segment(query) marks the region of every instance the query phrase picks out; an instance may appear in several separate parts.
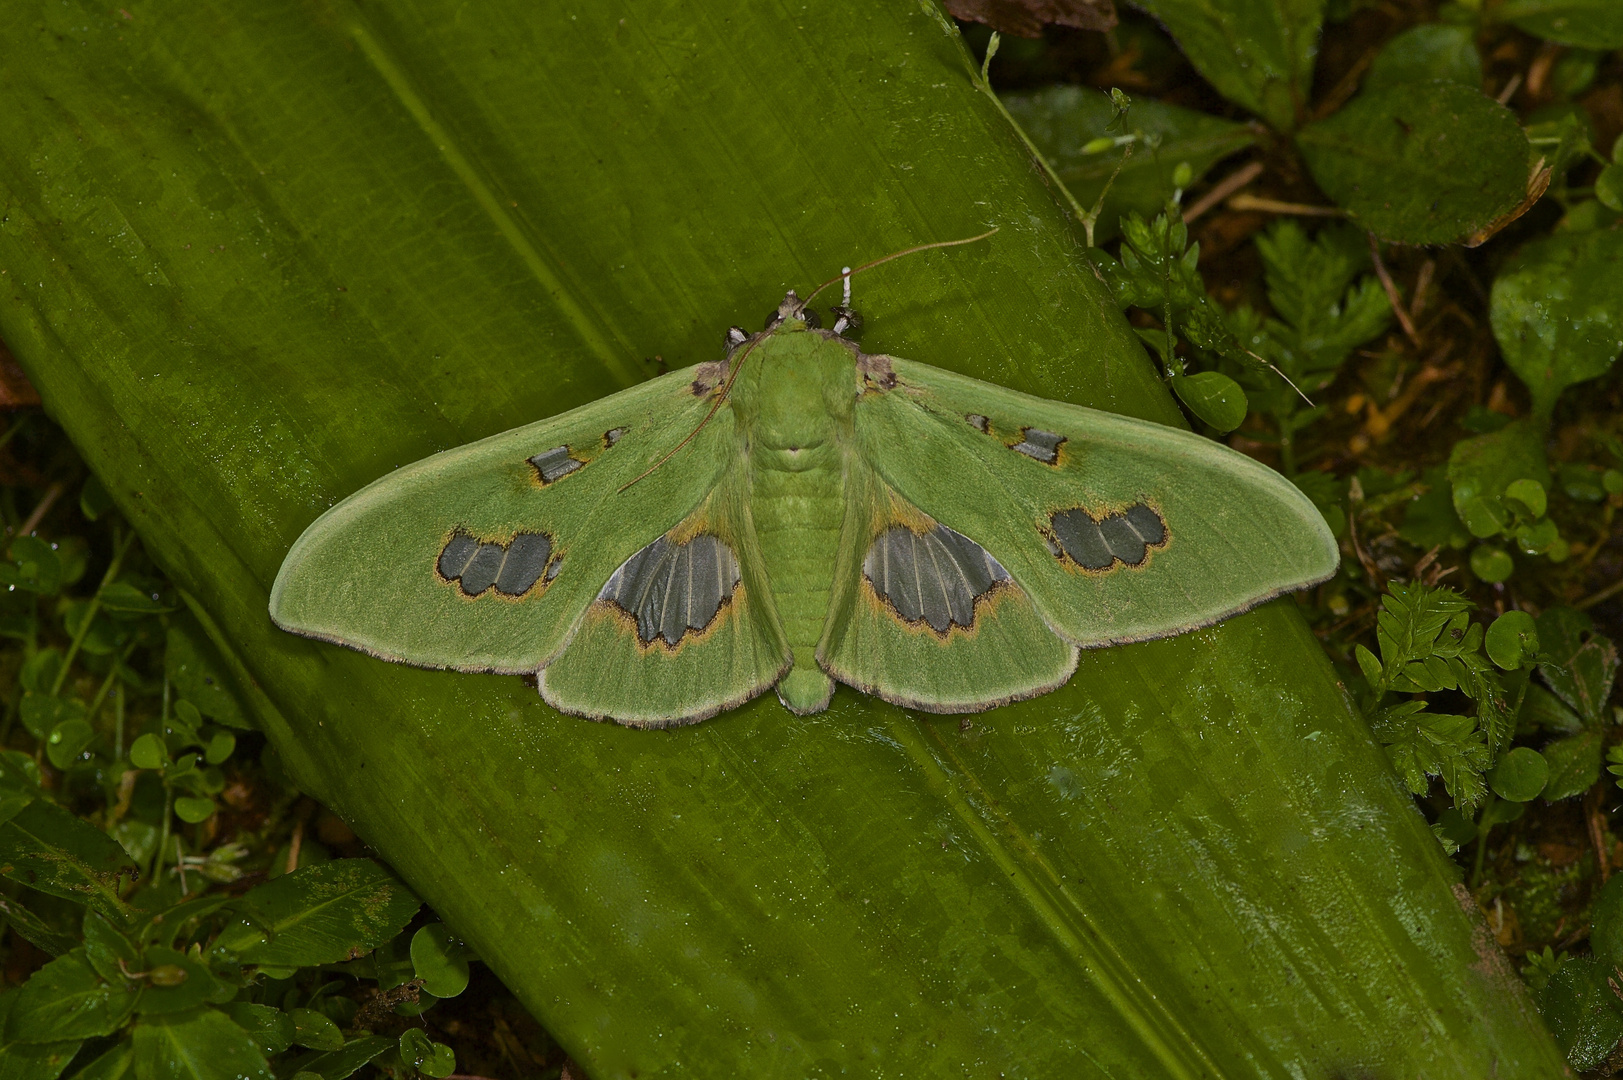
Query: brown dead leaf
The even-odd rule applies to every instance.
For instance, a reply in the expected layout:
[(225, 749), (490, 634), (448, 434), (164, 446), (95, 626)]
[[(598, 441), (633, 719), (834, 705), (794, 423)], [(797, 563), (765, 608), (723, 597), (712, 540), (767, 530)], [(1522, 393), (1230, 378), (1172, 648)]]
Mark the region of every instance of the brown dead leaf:
[(1542, 196), (1550, 185), (1552, 174), (1544, 159), (1540, 158), (1530, 171), (1525, 198), (1511, 211), (1485, 226), (1465, 240), (1464, 246), (1468, 248), (1478, 247), (1529, 210)]
[(1582, 856), (1584, 849), (1575, 845), (1557, 842), (1544, 842), (1537, 845), (1540, 856), (1549, 862), (1552, 867), (1559, 868), (1567, 866), (1577, 861)]
[(0, 341), (0, 409), (14, 409), (39, 406), (42, 401), (10, 351)]
[(1057, 25), (1087, 30), (1106, 31), (1116, 26), (1118, 19), (1112, 0), (944, 0), (947, 11), (955, 18), (987, 24), (1001, 33), (1030, 38), (1040, 38), (1044, 25)]

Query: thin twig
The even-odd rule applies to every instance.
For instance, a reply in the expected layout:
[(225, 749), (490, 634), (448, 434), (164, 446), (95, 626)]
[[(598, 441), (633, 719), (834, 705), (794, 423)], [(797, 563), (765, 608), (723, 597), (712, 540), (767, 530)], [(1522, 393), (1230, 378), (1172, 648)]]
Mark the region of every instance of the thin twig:
[(1605, 842), (1605, 824), (1601, 804), (1604, 797), (1605, 785), (1596, 785), (1586, 798), (1585, 815), (1590, 839), (1596, 851), (1599, 877), (1603, 884), (1610, 875), (1611, 869)]
[(296, 822), (289, 845), (289, 849), (284, 872), (291, 873), (298, 869), (304, 829), (304, 822), (302, 818)]
[(1511, 77), (1496, 99), (1500, 105), (1506, 105), (1514, 95), (1517, 89), (1521, 86), (1523, 79), (1522, 74), (1518, 72)]
[(1619, 580), (1574, 604), (1573, 607), (1578, 610), (1585, 610), (1614, 597), (1623, 591), (1623, 577)]
[(1441, 545), (1433, 546), (1411, 567), (1410, 576), (1411, 581), (1422, 581), (1425, 570), (1437, 560)]
[(987, 56), (979, 70), (970, 65), (970, 76), (972, 85), (986, 96), (1020, 139), (1032, 158), (1069, 205), (1078, 223), (1086, 219), (1086, 212), (1060, 176), (1058, 171), (1009, 112), (990, 83), (989, 68), (991, 57), (996, 50), (1001, 35), (994, 33), (988, 46)]
[[(93, 725), (97, 719), (108, 694), (111, 690), (118, 673), (118, 664), (116, 660), (110, 667), (86, 715), (86, 720)], [(135, 643), (133, 642), (125, 651), (126, 656)]]
[(123, 560), (135, 537), (133, 530), (126, 533), (118, 530), (122, 535), (117, 536), (113, 557), (96, 592), (86, 605), (81, 620), (59, 667), (50, 692), (53, 697), (60, 693), (72, 664), (88, 633), (92, 623), (99, 611), (103, 593), (119, 572)]
[(1242, 211), (1246, 210), (1302, 216), (1345, 217), (1347, 212), (1340, 208), (1287, 202), (1241, 193), (1232, 197), (1228, 203), (1230, 209)]
[(1390, 305), (1406, 335), (1414, 343), (1419, 345), (1419, 337), (1412, 319), (1402, 301), (1396, 286), (1380, 255), (1379, 242), (1372, 232), (1367, 234), (1372, 261), (1378, 278), (1388, 297)]
[[(33, 415), (32, 413), (26, 413), (9, 426), (3, 435), (0, 435), (0, 447), (4, 447), (27, 426)], [(5, 355), (4, 345), (0, 343), (0, 358)]]
[(1123, 152), (1106, 183), (1101, 189), (1092, 209), (1085, 214), (1082, 220), (1087, 246), (1090, 248), (1094, 247), (1095, 231), (1098, 219), (1103, 210), (1105, 200), (1110, 191), (1133, 152), (1133, 145), (1129, 143), (1123, 146)]
[[(1470, 882), (1470, 888), (1474, 892), (1479, 886), (1484, 866), (1488, 835), (1492, 828), (1491, 824), (1486, 824), (1478, 830), (1476, 850)], [(1486, 821), (1497, 800), (1495, 795), (1490, 791), (1484, 804), (1481, 820)]]
[(18, 529), (16, 535), (29, 535), (36, 529), (59, 497), (63, 494), (64, 486), (59, 480), (51, 485), (29, 516)]
[(1530, 65), (1526, 80), (1526, 85), (1529, 95), (1535, 98), (1542, 96), (1545, 86), (1545, 82), (1555, 62), (1563, 50), (1564, 46), (1551, 42), (1546, 42)]
[(1227, 176), (1188, 208), (1183, 215), (1183, 220), (1187, 225), (1258, 178), (1265, 170), (1265, 163), (1261, 161), (1253, 161)]
[(1349, 530), (1349, 539), (1360, 564), (1369, 578), (1371, 585), (1378, 591), (1384, 591), (1384, 582), (1377, 564), (1364, 550), (1358, 538), (1357, 521), (1358, 510), (1364, 501), (1362, 486), (1355, 476), (1349, 486), (1349, 508), (1352, 512), (1347, 515)]
[(1409, 309), (1411, 319), (1418, 319), (1424, 309), (1428, 296), (1428, 292), (1434, 277), (1437, 263), (1432, 259), (1427, 259), (1423, 264), (1418, 272), (1412, 300)]
[(161, 874), (168, 840), (171, 834), (171, 821), (173, 813), (174, 791), (172, 787), (165, 784), (165, 802), (160, 839), (155, 849), (150, 879), (156, 885), (161, 883)]
[(1342, 77), (1312, 112), (1312, 118), (1316, 120), (1322, 119), (1337, 111), (1358, 89), (1364, 75), (1380, 50), (1378, 46), (1367, 50)]

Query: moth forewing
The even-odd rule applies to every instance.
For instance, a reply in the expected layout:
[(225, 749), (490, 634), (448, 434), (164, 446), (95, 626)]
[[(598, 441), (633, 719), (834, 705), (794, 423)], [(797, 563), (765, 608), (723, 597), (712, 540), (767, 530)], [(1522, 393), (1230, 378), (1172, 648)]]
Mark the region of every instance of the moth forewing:
[[(730, 416), (689, 446), (683, 469), (658, 470), (638, 487), (636, 500), (616, 500), (615, 490), (691, 431), (710, 403), (692, 392), (693, 372), (675, 372), (572, 411), (440, 453), (392, 472), (332, 507), (307, 528), (289, 551), (272, 589), (270, 615), (282, 628), (417, 666), (530, 674), (560, 651), (585, 610), (620, 562), (682, 520), (706, 497), (729, 462)], [(514, 558), (534, 560), (544, 545), (546, 559), (540, 574), (514, 573)]]
[[(985, 547), (1027, 592), (1045, 621), (1068, 641), (1086, 648), (1166, 636), (1212, 623), (1289, 590), (1322, 581), (1335, 571), (1340, 555), (1317, 509), (1290, 481), (1250, 458), (1192, 433), (1031, 396), (898, 358), (892, 362), (899, 392), (868, 394), (857, 401), (856, 438), (864, 458), (896, 492), (933, 517)], [(928, 453), (905, 453), (907, 447), (928, 447)]]
[(540, 691), (548, 703), (564, 712), (641, 727), (664, 727), (695, 722), (735, 707), (770, 689), (788, 669), (790, 660), (748, 517), (747, 479), (735, 461), (700, 508), (617, 567), (581, 619), (579, 628), (561, 654), (539, 672)]

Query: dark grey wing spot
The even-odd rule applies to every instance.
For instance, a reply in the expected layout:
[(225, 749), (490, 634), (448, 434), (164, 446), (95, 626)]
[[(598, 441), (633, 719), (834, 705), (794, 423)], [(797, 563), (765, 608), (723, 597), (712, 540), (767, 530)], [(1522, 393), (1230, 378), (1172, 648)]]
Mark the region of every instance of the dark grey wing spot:
[(436, 569), (447, 582), (458, 581), (461, 592), (470, 597), (477, 596), (494, 586), (498, 592), (510, 597), (520, 596), (528, 592), (545, 573), (548, 581), (556, 576), (559, 563), (548, 566), (553, 539), (543, 532), (518, 532), (508, 544), (478, 540), (462, 529), (454, 532), (437, 559)]
[[(688, 561), (688, 576), (685, 597), (685, 627), (701, 631), (719, 609), (724, 597), (730, 594), (730, 586), (724, 589), (722, 580), (720, 544), (712, 537), (705, 536), (686, 546)], [(697, 542), (701, 539), (709, 542)]]
[(604, 433), (603, 438), (605, 448), (612, 448), (623, 436), (627, 430), (625, 427), (616, 427)]
[(931, 534), (914, 539), (914, 565), (923, 617), (928, 624), (938, 632), (944, 632), (952, 625), (956, 580), (948, 557), (937, 549), (937, 545), (930, 543)]
[(1166, 540), (1167, 532), (1165, 522), (1154, 509), (1140, 502), (1128, 508), (1124, 516), (1147, 545), (1153, 547), (1163, 544)]
[(459, 529), (454, 532), (442, 551), (437, 561), (437, 568), (439, 575), (448, 581), (459, 579), (480, 546), (479, 541), (466, 532)]
[(1058, 449), (1066, 440), (1065, 436), (1032, 427), (1022, 428), (1022, 440), (1010, 448), (1044, 464), (1056, 464)]
[(505, 559), (494, 583), (497, 591), (508, 596), (519, 596), (529, 591), (546, 571), (552, 545), (549, 537), (539, 533), (519, 532), (507, 547)]
[(663, 593), (651, 596), (661, 570), (668, 561), (670, 543), (661, 537), (629, 558), (611, 578), (600, 593), (600, 598), (612, 601), (637, 618), (639, 638), (646, 644), (659, 634), (659, 628), (654, 603), (662, 601)]
[(1054, 534), (1065, 554), (1083, 568), (1091, 570), (1102, 570), (1110, 568), (1114, 561), (1114, 556), (1101, 533), (1098, 524), (1084, 509), (1072, 509), (1055, 514), (1050, 520)]
[(565, 445), (552, 448), (529, 458), (529, 462), (536, 470), (542, 485), (549, 484), (582, 467), (584, 463), (570, 456), (569, 447)]
[(1164, 521), (1153, 508), (1139, 502), (1121, 513), (1107, 515), (1097, 520), (1080, 508), (1055, 513), (1050, 519), (1053, 535), (1064, 555), (1088, 570), (1108, 570), (1118, 561), (1130, 566), (1142, 566), (1150, 549), (1166, 543), (1168, 532)]
[(663, 536), (631, 556), (611, 577), (597, 598), (615, 605), (636, 619), (639, 641), (646, 646), (659, 638), (673, 648), (688, 631), (702, 631), (710, 625), (741, 582), (737, 559), (731, 548), (713, 535), (702, 534), (680, 545)]
[(687, 600), (691, 587), (691, 545), (671, 545), (671, 565), (662, 589), (663, 597), (660, 606), (659, 632), (667, 642), (673, 644), (681, 639), (687, 628), (688, 619)]
[(505, 560), (506, 550), (503, 545), (496, 543), (482, 543), (463, 571), (460, 578), (462, 591), (470, 596), (476, 596), (487, 590), (495, 583)]
[(1130, 524), (1125, 516), (1113, 514), (1107, 516), (1099, 522), (1099, 531), (1114, 556), (1127, 565), (1134, 566), (1141, 564), (1148, 553), (1145, 544)]
[(988, 552), (963, 535), (939, 524), (921, 536), (905, 526), (894, 526), (875, 538), (864, 560), (863, 571), (878, 596), (886, 600), (906, 623), (926, 622), (936, 633), (946, 634), (954, 624), (966, 628), (973, 625), (975, 601), (1010, 576)]
[(932, 534), (952, 555), (954, 566), (963, 577), (965, 585), (972, 597), (982, 595), (998, 581), (1007, 580), (1009, 576), (1002, 566), (983, 548), (968, 538), (950, 529), (937, 525)]
[(878, 594), (888, 599), (906, 621), (915, 622), (920, 619), (922, 612), (915, 567), (916, 535), (906, 528), (896, 526), (877, 538), (865, 560), (864, 571)]
[(989, 418), (983, 415), (977, 414), (967, 414), (965, 418), (970, 425), (982, 433), (988, 433), (990, 429)]

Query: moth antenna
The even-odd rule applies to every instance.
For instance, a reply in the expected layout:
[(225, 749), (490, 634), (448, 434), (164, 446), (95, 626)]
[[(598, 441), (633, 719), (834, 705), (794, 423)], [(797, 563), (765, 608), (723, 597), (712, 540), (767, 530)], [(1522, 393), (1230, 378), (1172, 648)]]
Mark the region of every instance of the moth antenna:
[(841, 273), (819, 285), (799, 303), (797, 310), (802, 310), (819, 294), (836, 283), (844, 281), (848, 304), (849, 299), (850, 277), (902, 257), (929, 250), (966, 245), (988, 238), (999, 231), (999, 227), (994, 227), (983, 233), (967, 238), (923, 244), (891, 253), (853, 268), (843, 268)]
[(842, 268), (842, 278), (843, 282), (842, 295), (842, 306), (848, 308), (851, 306), (851, 280), (852, 268), (848, 266)]
[[(908, 255), (935, 249), (965, 245), (985, 239), (999, 231), (999, 227), (994, 227), (983, 233), (969, 238), (928, 243), (897, 251), (855, 267), (843, 267), (841, 273), (821, 284), (796, 305), (796, 313), (804, 311), (808, 303), (823, 291), (838, 282), (843, 282), (844, 298), (848, 307), (850, 295), (850, 278), (856, 274)], [(667, 462), (703, 430), (729, 396), (731, 388), (748, 356), (761, 338), (757, 337), (749, 343), (733, 368), (710, 410), (697, 426), (675, 447), (642, 473), (617, 489), (617, 494), (623, 492)]]
[(703, 430), (726, 400), (733, 384), (741, 370), (747, 357), (761, 339), (758, 337), (749, 343), (740, 356), (737, 364), (732, 368), (726, 381), (707, 414), (693, 430), (675, 447), (642, 473), (617, 489), (616, 494), (622, 493), (630, 487), (660, 467), (672, 458)]

